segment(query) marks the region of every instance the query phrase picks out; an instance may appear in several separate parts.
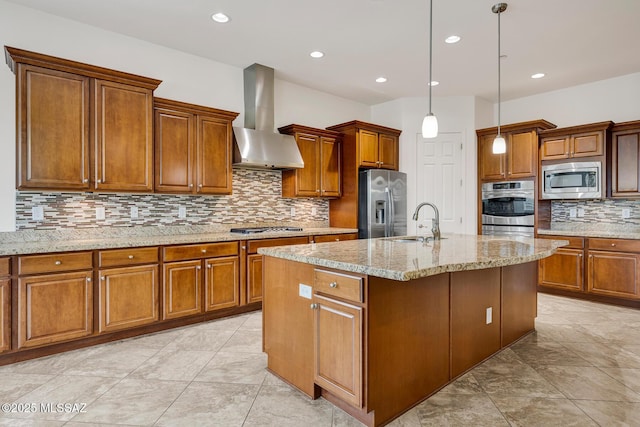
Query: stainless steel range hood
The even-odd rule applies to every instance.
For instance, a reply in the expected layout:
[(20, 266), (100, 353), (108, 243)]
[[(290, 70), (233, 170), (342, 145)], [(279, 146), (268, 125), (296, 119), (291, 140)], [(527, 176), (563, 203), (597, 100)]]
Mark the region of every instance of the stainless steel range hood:
[(234, 166), (261, 169), (287, 169), (304, 168), (304, 163), (294, 137), (290, 135), (283, 135), (275, 132), (274, 125), (274, 69), (258, 64), (254, 64), (244, 69), (244, 80), (245, 128), (234, 127), (234, 157), (233, 162)]

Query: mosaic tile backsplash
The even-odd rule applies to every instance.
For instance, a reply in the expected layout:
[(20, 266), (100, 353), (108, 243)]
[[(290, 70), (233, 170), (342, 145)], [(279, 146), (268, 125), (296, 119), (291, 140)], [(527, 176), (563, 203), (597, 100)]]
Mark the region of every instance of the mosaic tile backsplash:
[[(603, 227), (640, 227), (640, 200), (586, 200), (582, 201), (574, 200), (569, 201), (553, 201), (551, 205), (551, 218), (552, 224), (561, 225), (577, 224), (592, 225), (596, 224)], [(628, 213), (629, 218), (623, 218), (623, 213)], [(572, 217), (572, 209), (575, 209), (576, 216)]]
[[(16, 230), (54, 230), (82, 228), (148, 226), (168, 226), (234, 224), (244, 223), (251, 224), (284, 224), (291, 225), (311, 223), (329, 223), (329, 204), (327, 200), (308, 198), (281, 198), (281, 172), (233, 168), (233, 194), (222, 196), (169, 195), (161, 194), (131, 194), (55, 192), (16, 192)], [(44, 220), (39, 221), (33, 220), (33, 207), (43, 207)], [(105, 219), (96, 219), (97, 208), (104, 208)], [(186, 211), (186, 218), (179, 218), (181, 206)], [(132, 218), (132, 208), (137, 208), (138, 218)]]

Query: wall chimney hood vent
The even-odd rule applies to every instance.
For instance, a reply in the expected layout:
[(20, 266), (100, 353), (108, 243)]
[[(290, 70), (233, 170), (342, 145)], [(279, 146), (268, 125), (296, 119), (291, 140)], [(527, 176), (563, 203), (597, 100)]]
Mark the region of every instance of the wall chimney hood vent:
[(304, 168), (304, 163), (294, 137), (290, 135), (284, 135), (274, 132), (274, 69), (258, 64), (254, 64), (244, 69), (244, 103), (245, 107), (244, 128), (233, 127), (234, 141), (234, 166), (258, 169), (287, 169)]

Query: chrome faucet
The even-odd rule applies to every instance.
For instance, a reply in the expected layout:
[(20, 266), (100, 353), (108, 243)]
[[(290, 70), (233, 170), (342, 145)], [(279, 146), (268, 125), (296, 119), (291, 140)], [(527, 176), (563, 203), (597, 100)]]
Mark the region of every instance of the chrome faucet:
[(426, 205), (432, 207), (435, 213), (435, 217), (432, 222), (432, 229), (433, 237), (434, 241), (440, 240), (441, 236), (439, 226), (439, 212), (437, 208), (434, 204), (427, 202), (423, 202), (418, 205), (413, 215), (413, 220), (417, 221), (419, 212), (422, 207)]

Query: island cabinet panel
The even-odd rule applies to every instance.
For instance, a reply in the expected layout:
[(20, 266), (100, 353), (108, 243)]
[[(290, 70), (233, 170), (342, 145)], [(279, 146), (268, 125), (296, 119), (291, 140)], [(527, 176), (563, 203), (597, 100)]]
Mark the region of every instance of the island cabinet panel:
[(537, 289), (536, 291), (538, 267), (536, 262), (525, 263), (502, 267), (501, 312), (501, 348), (509, 345), (527, 333), (535, 329), (535, 320), (537, 313)]
[(18, 348), (36, 347), (83, 337), (93, 334), (93, 286), (91, 281), (92, 271), (79, 271), (81, 272), (63, 273), (19, 277), (18, 282)]
[(313, 331), (314, 311), (311, 307), (312, 301), (312, 289), (314, 274), (314, 265), (307, 264), (270, 257), (265, 257), (265, 297), (263, 301), (263, 336), (264, 350), (268, 355), (268, 369), (309, 396), (316, 399), (319, 395), (314, 383), (314, 344)]
[(371, 276), (368, 277), (366, 355), (365, 383), (367, 388), (366, 409), (375, 412), (375, 425), (384, 424), (450, 381), (450, 360), (449, 277), (449, 273), (412, 280), (409, 284)]
[(11, 290), (10, 270), (10, 258), (0, 258), (0, 352), (1, 352), (11, 349), (11, 298), (10, 294)]
[(314, 338), (314, 380), (316, 384), (348, 403), (358, 408), (363, 407), (363, 391), (362, 387), (363, 365), (363, 308), (358, 306), (322, 296), (314, 293), (313, 300), (315, 317), (313, 334)]
[(99, 270), (100, 281), (99, 290), (99, 332), (109, 332), (149, 324), (158, 320), (158, 265), (144, 265), (138, 266)]
[(501, 298), (501, 272), (499, 268), (493, 269), (465, 271), (451, 273), (451, 377), (456, 377), (499, 350), (501, 346), (500, 306)]

